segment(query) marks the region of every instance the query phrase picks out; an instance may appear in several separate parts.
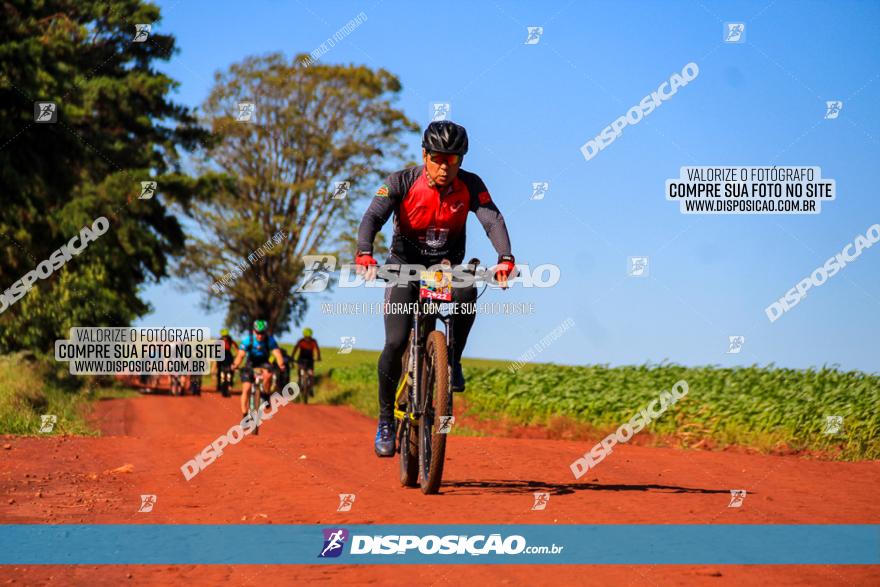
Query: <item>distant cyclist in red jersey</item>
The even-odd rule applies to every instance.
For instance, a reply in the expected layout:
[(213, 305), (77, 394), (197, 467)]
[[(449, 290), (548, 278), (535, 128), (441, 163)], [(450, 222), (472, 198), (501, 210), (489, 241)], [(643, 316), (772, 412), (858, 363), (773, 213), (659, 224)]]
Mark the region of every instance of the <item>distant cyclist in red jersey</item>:
[(316, 340), (312, 336), (313, 332), (311, 328), (305, 328), (303, 331), (303, 338), (299, 339), (293, 349), (293, 357), (297, 364), (309, 372), (313, 377), (314, 373), (314, 360), (321, 361), (321, 355), (319, 346)]

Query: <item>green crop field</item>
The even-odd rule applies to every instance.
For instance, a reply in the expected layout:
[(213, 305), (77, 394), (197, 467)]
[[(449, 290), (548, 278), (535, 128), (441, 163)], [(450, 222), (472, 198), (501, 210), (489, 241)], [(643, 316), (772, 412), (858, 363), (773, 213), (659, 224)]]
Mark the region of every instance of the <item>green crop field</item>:
[[(658, 442), (671, 441), (686, 446), (707, 444), (716, 447), (739, 445), (766, 451), (817, 451), (841, 459), (880, 459), (880, 376), (828, 368), (804, 370), (758, 367), (723, 368), (717, 367), (690, 368), (669, 364), (619, 367), (530, 364), (512, 373), (508, 361), (463, 360), (468, 389), (460, 398), (466, 402), (467, 415), (533, 425), (547, 425), (561, 417), (595, 431), (597, 440), (626, 422), (679, 380), (688, 381), (689, 393), (641, 433), (653, 436)], [(316, 401), (334, 404), (347, 404), (372, 417), (377, 414), (377, 351), (356, 351), (342, 356), (330, 350), (316, 368), (319, 377)], [(826, 416), (843, 416), (842, 432), (826, 434)]]

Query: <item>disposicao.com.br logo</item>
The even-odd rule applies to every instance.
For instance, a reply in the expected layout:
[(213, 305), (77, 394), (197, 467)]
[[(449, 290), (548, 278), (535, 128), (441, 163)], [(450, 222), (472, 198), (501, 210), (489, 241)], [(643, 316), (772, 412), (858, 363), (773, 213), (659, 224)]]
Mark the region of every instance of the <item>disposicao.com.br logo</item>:
[[(565, 546), (555, 545), (529, 546), (523, 536), (515, 534), (504, 537), (499, 532), (487, 535), (442, 535), (429, 534), (424, 536), (411, 534), (367, 535), (356, 534), (351, 536), (349, 555), (405, 555), (411, 552), (426, 555), (476, 555), (561, 554)], [(339, 557), (344, 550), (344, 546), (349, 537), (349, 531), (343, 528), (330, 528), (323, 530), (324, 539), (319, 558)]]

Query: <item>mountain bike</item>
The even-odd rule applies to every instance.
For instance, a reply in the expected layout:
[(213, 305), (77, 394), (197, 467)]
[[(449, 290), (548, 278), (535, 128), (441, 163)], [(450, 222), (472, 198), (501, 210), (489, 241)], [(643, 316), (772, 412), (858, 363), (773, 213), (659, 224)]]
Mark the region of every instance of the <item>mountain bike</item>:
[[(261, 367), (253, 367), (253, 380), (248, 399), (248, 412), (253, 415), (254, 423), (253, 435), (258, 435), (259, 431), (260, 421), (262, 413), (260, 407), (263, 399), (267, 399), (269, 395), (263, 387), (263, 372), (265, 368)], [(272, 376), (270, 380), (269, 389), (275, 389), (276, 373), (274, 369), (271, 369)]]
[(298, 363), (298, 383), (301, 391), (300, 396), (302, 399), (303, 404), (307, 404), (309, 398), (313, 393), (313, 374), (306, 364)]
[(183, 388), (181, 375), (177, 374), (171, 374), (170, 376), (169, 383), (170, 391), (173, 396), (179, 396), (183, 395)]
[[(446, 277), (438, 280), (423, 271), (420, 285), (419, 298), (414, 315), (407, 349), (404, 354), (402, 375), (395, 396), (395, 419), (397, 423), (397, 449), (400, 454), (400, 483), (408, 487), (420, 486), (423, 494), (437, 494), (442, 481), (447, 434), (451, 428), (453, 412), (450, 359), (453, 355), (454, 343), (452, 325), (452, 313), (437, 306), (437, 302), (452, 302), (452, 286)], [(474, 270), (479, 263), (479, 259), (472, 259), (468, 264)], [(437, 318), (443, 323), (443, 331), (435, 330)]]
[(190, 393), (194, 396), (200, 396), (201, 394), (202, 378), (201, 374), (194, 374), (190, 375), (189, 388)]

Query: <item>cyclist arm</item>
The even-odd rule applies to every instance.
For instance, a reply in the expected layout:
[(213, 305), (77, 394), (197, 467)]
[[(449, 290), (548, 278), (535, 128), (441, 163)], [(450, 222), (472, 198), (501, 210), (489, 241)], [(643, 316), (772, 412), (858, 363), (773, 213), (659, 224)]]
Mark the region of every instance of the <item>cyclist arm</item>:
[(230, 369), (234, 370), (238, 368), (238, 367), (243, 361), (245, 357), (246, 353), (244, 349), (239, 349), (235, 359)]
[(469, 185), (471, 196), (471, 203), (470, 210), (474, 212), (477, 218), (483, 227), (489, 239), (499, 256), (506, 255), (512, 255), (509, 235), (503, 215), (492, 200), (487, 188), (481, 179), (477, 175), (472, 175)]
[(315, 345), (316, 356), (318, 361), (321, 361), (321, 355), (320, 348), (317, 342), (315, 340), (314, 347)]
[(285, 366), (284, 358), (282, 354), (279, 346), (273, 336), (270, 336), (267, 343), (269, 349), (271, 353), (274, 357), (276, 361), (278, 367), (283, 370)]
[(364, 215), (358, 229), (358, 241), (357, 254), (364, 253), (372, 255), (373, 249), (373, 244), (375, 237), (390, 217), (399, 204), (401, 197), (401, 182), (395, 173), (386, 178), (386, 183), (379, 188)]

